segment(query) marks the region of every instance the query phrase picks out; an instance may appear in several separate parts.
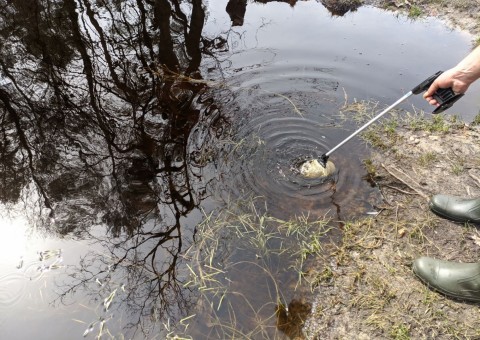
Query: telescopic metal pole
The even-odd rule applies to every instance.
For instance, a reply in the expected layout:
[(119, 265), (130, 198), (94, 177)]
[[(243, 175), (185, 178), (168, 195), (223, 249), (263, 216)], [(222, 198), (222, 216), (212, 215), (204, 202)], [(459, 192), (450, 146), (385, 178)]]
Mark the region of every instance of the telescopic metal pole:
[(408, 93), (403, 96), (394, 103), (387, 108), (376, 116), (362, 126), (348, 137), (322, 156), (322, 159), (326, 159), (335, 151), (346, 143), (352, 138), (369, 126), (376, 121), (386, 113), (393, 109), (412, 95), (413, 95), (413, 91), (409, 91)]
[[(413, 94), (417, 95), (427, 90), (437, 77), (438, 78), (443, 72), (439, 71), (431, 76), (415, 87), (387, 108), (365, 124), (332, 149), (321, 156), (322, 165), (325, 167), (329, 156), (336, 150), (342, 146), (352, 138), (362, 131), (392, 109), (408, 98)], [(459, 99), (464, 95), (462, 94), (456, 94), (452, 88), (440, 88), (432, 95), (438, 103), (437, 108), (431, 113), (437, 114), (449, 108)]]

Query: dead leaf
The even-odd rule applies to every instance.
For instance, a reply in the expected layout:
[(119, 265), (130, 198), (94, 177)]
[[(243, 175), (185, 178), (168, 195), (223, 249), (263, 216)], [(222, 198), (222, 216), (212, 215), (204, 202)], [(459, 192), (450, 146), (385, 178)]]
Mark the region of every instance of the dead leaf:
[(477, 233), (475, 233), (471, 235), (470, 236), (470, 237), (474, 242), (476, 245), (480, 246), (480, 236), (477, 231)]

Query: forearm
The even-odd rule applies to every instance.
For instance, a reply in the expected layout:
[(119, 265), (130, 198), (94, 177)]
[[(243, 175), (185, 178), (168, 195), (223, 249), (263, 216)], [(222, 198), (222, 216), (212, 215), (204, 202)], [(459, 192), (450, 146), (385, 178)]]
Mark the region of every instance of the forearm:
[(431, 105), (438, 105), (437, 101), (431, 96), (440, 88), (451, 88), (456, 94), (465, 93), (470, 85), (475, 81), (480, 78), (480, 46), (478, 46), (454, 67), (441, 74), (432, 84), (423, 96)]
[(455, 73), (455, 78), (456, 78), (470, 84), (480, 78), (480, 46), (477, 46), (472, 52), (461, 61), (453, 68), (456, 72)]

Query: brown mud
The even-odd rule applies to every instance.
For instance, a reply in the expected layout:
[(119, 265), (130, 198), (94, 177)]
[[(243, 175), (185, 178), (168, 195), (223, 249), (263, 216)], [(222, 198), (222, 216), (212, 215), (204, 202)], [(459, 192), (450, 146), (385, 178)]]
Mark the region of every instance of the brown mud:
[[(459, 29), (469, 32), (476, 42), (480, 32), (480, 12), (479, 10), (480, 2), (477, 0), (391, 0), (364, 0), (363, 5), (371, 5), (393, 11), (406, 14), (414, 18), (429, 17), (435, 17), (439, 19), (444, 20), (446, 25), (453, 29)], [(349, 2), (348, 0), (341, 0), (337, 2)], [(355, 0), (350, 2), (356, 3), (359, 2)]]

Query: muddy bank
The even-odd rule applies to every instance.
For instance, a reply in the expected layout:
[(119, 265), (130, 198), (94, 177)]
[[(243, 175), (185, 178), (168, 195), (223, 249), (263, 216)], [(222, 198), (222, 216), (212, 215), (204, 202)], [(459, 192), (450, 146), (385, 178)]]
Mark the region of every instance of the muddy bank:
[[(320, 0), (323, 6), (328, 9), (333, 16), (342, 16), (350, 12), (355, 12), (360, 6), (372, 6), (399, 13), (406, 15), (415, 20), (420, 20), (424, 17), (434, 17), (444, 20), (447, 26), (453, 29), (457, 29), (464, 30), (472, 34), (474, 43), (478, 45), (478, 36), (480, 32), (479, 24), (480, 20), (480, 11), (478, 11), (479, 4), (477, 0), (456, 0), (452, 1), (442, 0)], [(277, 0), (283, 2), (287, 2), (293, 7), (298, 0)], [(266, 0), (257, 0), (257, 2), (266, 3)], [(243, 15), (246, 13), (242, 10)]]
[[(472, 40), (477, 45), (480, 32), (480, 12), (478, 9), (479, 4), (477, 0), (462, 0), (448, 1), (442, 0), (438, 1), (434, 0), (365, 0), (364, 5), (371, 5), (385, 9), (409, 15), (413, 19), (420, 19), (429, 16), (438, 18), (444, 20), (447, 25), (453, 29), (459, 29), (467, 31), (473, 36)], [(349, 2), (347, 1), (339, 1), (342, 2)], [(355, 3), (358, 1), (352, 1)]]

